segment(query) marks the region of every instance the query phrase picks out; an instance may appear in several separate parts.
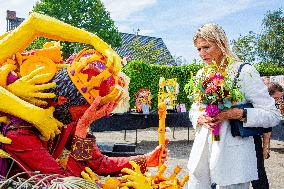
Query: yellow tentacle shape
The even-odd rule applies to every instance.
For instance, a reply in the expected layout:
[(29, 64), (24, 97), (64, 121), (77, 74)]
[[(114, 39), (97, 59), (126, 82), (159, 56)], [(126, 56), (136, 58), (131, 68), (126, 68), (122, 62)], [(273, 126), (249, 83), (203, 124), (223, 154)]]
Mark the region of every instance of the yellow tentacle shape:
[(51, 17), (39, 14), (40, 13), (32, 13), (27, 20), (24, 21), (19, 27), (3, 37), (0, 41), (0, 65), (4, 63), (7, 59), (11, 57), (18, 52), (21, 52), (38, 37), (44, 37), (55, 40), (84, 43), (92, 45), (99, 51), (108, 58), (108, 62), (114, 65), (114, 71), (118, 73), (121, 69), (121, 59), (117, 53), (106, 43), (102, 40), (96, 35), (82, 29), (77, 28)]

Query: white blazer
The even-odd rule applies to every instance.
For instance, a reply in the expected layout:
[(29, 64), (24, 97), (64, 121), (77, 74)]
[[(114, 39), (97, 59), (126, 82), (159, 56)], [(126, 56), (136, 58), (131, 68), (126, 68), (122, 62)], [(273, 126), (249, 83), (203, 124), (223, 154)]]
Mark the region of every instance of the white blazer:
[[(231, 134), (231, 128), (228, 121), (224, 121), (221, 125), (219, 142), (211, 142), (211, 133), (206, 127), (197, 127), (197, 119), (203, 112), (199, 112), (199, 104), (194, 103), (190, 109), (189, 116), (196, 131), (194, 143), (189, 157), (188, 168), (191, 174), (198, 179), (204, 171), (204, 166), (199, 165), (208, 163), (206, 161), (207, 157), (204, 157), (204, 150), (208, 150), (205, 146), (207, 141), (209, 143), (209, 165), (211, 180), (221, 186), (249, 182), (258, 178), (257, 169), (257, 163), (255, 151), (255, 147), (253, 137), (248, 137), (244, 138), (238, 137), (233, 137)], [(244, 93), (245, 99), (244, 103), (248, 101), (252, 103), (254, 107), (247, 110), (247, 121), (244, 125), (244, 127), (272, 127), (277, 125), (280, 121), (280, 112), (276, 108), (274, 99), (270, 96), (266, 87), (259, 74), (253, 66), (249, 65), (245, 65), (242, 69), (237, 83), (240, 87), (240, 90)], [(234, 78), (241, 63), (240, 62), (236, 62), (228, 67), (230, 77)], [(202, 72), (201, 69), (198, 74)]]

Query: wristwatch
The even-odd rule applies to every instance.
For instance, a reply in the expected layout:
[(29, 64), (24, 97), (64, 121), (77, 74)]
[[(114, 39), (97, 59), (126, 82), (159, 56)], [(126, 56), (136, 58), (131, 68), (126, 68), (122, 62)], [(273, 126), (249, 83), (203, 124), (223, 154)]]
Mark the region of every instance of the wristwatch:
[(243, 109), (243, 113), (241, 118), (239, 120), (243, 122), (246, 122), (247, 120), (247, 109)]

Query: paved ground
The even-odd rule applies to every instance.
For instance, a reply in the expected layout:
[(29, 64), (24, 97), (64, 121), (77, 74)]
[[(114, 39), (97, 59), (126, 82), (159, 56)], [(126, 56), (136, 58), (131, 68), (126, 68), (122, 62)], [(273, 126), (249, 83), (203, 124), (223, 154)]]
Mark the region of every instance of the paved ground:
[[(175, 166), (178, 165), (183, 168), (179, 176), (180, 178), (187, 173), (186, 167), (189, 154), (193, 143), (194, 137), (194, 130), (190, 129), (190, 139), (191, 140), (187, 141), (187, 129), (183, 128), (176, 128), (175, 135), (176, 139), (173, 139), (172, 135), (172, 131), (167, 131), (167, 136), (170, 140), (169, 149), (170, 151), (168, 163), (167, 175), (171, 174)], [(268, 176), (270, 183), (270, 189), (284, 189), (284, 142), (275, 140), (272, 140), (271, 145), (271, 155), (270, 159), (266, 160), (265, 164)], [(138, 130), (138, 142), (136, 150), (139, 153), (145, 153), (150, 151), (156, 147), (158, 138), (157, 132), (155, 128), (148, 128), (150, 129)], [(135, 143), (135, 131), (127, 131), (127, 137), (125, 142), (124, 139), (124, 130), (119, 132), (110, 132), (94, 133), (96, 136), (99, 142), (105, 141), (121, 143)], [(183, 187), (187, 189), (187, 186)], [(151, 170), (154, 172), (156, 170)]]

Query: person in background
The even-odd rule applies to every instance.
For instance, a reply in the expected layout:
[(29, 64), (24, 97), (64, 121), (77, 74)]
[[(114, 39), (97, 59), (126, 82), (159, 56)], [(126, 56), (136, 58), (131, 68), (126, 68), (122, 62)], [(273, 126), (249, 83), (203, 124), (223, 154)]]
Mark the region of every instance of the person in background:
[[(273, 82), (267, 82), (269, 83), (264, 83), (267, 85), (269, 94), (275, 99), (275, 104), (276, 106), (280, 111), (282, 115), (282, 119), (283, 119), (284, 113), (284, 108), (283, 88), (279, 83)], [(269, 133), (264, 133), (263, 138), (263, 155), (264, 159), (268, 159), (270, 156), (270, 144), (271, 132), (267, 132)]]
[[(261, 141), (261, 136), (255, 136), (254, 138), (256, 147), (256, 151), (262, 151), (262, 155), (261, 157), (261, 153), (257, 153), (258, 169), (259, 179), (257, 180), (252, 181), (252, 185), (253, 189), (263, 189), (261, 188), (268, 189), (269, 185), (264, 165), (264, 160), (269, 158), (270, 156), (270, 141), (272, 134), (272, 132), (268, 132), (263, 134), (263, 141)], [(262, 78), (265, 84), (268, 88), (268, 91), (271, 97), (273, 97), (275, 100), (276, 107), (280, 110), (279, 105), (282, 100), (282, 105), (283, 103), (283, 89), (281, 85), (277, 83), (273, 82), (270, 82), (270, 77), (266, 76)], [(282, 116), (283, 114), (283, 105), (282, 106)]]
[[(284, 115), (284, 99), (283, 88), (279, 83), (275, 82), (269, 82), (267, 86), (268, 86), (268, 91), (271, 96), (275, 99), (275, 104), (277, 109), (278, 108), (279, 109), (281, 113), (282, 119), (283, 121)], [(263, 153), (264, 159), (268, 159), (270, 156), (270, 144), (271, 132), (269, 133), (265, 133), (263, 137)]]
[[(264, 160), (269, 158), (270, 156), (269, 152), (270, 144), (271, 132), (266, 132), (268, 133), (263, 133), (263, 136), (254, 136), (255, 149), (256, 153), (257, 160), (258, 178), (257, 180), (253, 180), (251, 183), (253, 189), (269, 189), (269, 183), (265, 169)], [(270, 77), (268, 76), (263, 76), (262, 79), (267, 88), (270, 83)]]
[(269, 93), (275, 100), (276, 107), (279, 109), (282, 115), (283, 117), (284, 115), (284, 105), (283, 101), (284, 97), (283, 91), (284, 91), (282, 86), (278, 83), (274, 82), (272, 82), (268, 85), (268, 89)]

